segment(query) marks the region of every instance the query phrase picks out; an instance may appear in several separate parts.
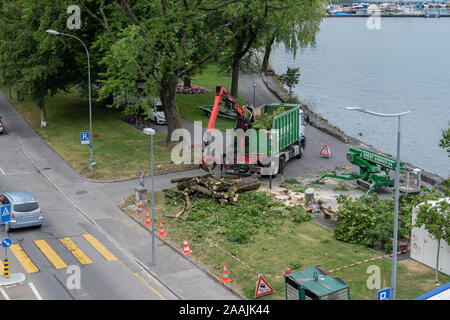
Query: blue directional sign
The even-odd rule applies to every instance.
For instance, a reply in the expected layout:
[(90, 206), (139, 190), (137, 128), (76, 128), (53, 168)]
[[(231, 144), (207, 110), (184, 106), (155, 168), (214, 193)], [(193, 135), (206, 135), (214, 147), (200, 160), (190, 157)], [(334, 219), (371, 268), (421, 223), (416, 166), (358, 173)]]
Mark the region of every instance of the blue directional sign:
[(89, 144), (90, 141), (89, 136), (89, 132), (82, 132), (81, 135), (81, 144)]
[(9, 204), (7, 205), (1, 206), (0, 208), (1, 224), (3, 224), (10, 221), (11, 219), (11, 205)]
[(4, 238), (2, 241), (2, 247), (7, 248), (11, 246), (12, 242), (13, 241), (9, 238)]
[(377, 293), (377, 300), (390, 300), (390, 295), (391, 289), (389, 288), (384, 288), (386, 289), (379, 290)]

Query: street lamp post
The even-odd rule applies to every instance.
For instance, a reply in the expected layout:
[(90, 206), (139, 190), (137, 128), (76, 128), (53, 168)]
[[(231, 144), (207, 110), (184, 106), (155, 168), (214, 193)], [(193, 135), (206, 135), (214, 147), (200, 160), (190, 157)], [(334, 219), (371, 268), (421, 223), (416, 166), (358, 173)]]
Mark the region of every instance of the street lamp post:
[(408, 114), (410, 111), (400, 113), (392, 114), (387, 114), (379, 113), (367, 110), (363, 108), (357, 107), (345, 107), (345, 109), (357, 111), (374, 115), (382, 117), (398, 117), (397, 136), (397, 154), (395, 176), (395, 197), (394, 220), (393, 250), (392, 255), (393, 259), (392, 263), (391, 300), (396, 300), (396, 284), (397, 262), (397, 248), (398, 226), (398, 218), (399, 196), (399, 183), (400, 151), (400, 122), (401, 116)]
[(155, 245), (154, 224), (154, 174), (153, 153), (153, 137), (155, 133), (155, 130), (151, 128), (144, 128), (143, 131), (146, 135), (150, 135), (151, 139), (151, 201), (152, 209), (151, 207), (152, 213), (152, 261), (152, 265), (155, 265), (155, 254), (154, 256), (155, 250)]
[(77, 39), (83, 46), (85, 50), (87, 55), (88, 69), (88, 81), (89, 103), (89, 124), (90, 128), (89, 131), (89, 136), (90, 158), (89, 163), (91, 174), (91, 179), (93, 176), (93, 168), (94, 164), (93, 155), (93, 143), (92, 138), (93, 140), (92, 131), (92, 114), (91, 91), (91, 87), (90, 64), (90, 59), (89, 52), (85, 44), (77, 37), (73, 35), (69, 34), (62, 33), (54, 30), (46, 30), (47, 33), (54, 35), (59, 35), (71, 37)]

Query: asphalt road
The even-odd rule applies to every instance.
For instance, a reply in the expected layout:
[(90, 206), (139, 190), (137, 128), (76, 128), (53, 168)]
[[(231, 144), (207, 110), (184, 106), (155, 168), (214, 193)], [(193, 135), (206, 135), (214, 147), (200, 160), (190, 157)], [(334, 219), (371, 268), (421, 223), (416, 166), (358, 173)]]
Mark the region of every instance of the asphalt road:
[[(133, 261), (92, 223), (75, 208), (73, 204), (42, 176), (18, 148), (9, 135), (2, 135), (0, 139), (0, 192), (27, 190), (37, 198), (43, 211), (44, 219), (42, 228), (32, 228), (9, 230), (9, 236), (14, 244), (19, 245), (21, 249), (26, 254), (38, 271), (30, 273), (25, 269), (28, 265), (22, 265), (9, 248), (7, 254), (10, 262), (10, 273), (22, 273), (26, 275), (26, 282), (10, 287), (2, 288), (0, 299), (49, 299), (54, 300), (81, 299), (177, 299), (177, 297), (152, 277)], [(83, 264), (71, 253), (61, 241), (66, 236), (90, 259), (91, 263)], [(54, 265), (47, 257), (47, 251), (42, 251), (37, 245), (36, 240), (44, 240), (63, 262), (67, 266), (60, 269), (58, 264)], [(84, 238), (85, 233), (94, 237), (113, 254), (116, 259), (112, 261), (106, 260), (102, 254), (103, 251), (99, 251)], [(79, 269), (79, 288), (74, 277)], [(3, 258), (6, 251), (1, 251)]]

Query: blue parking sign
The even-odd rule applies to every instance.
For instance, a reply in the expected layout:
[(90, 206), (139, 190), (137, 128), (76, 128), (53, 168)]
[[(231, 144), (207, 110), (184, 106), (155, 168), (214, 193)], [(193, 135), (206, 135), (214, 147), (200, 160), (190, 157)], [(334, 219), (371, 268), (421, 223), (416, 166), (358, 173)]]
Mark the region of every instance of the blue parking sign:
[(9, 204), (7, 205), (1, 206), (0, 208), (1, 224), (3, 224), (10, 221), (11, 219), (11, 205)]
[(390, 288), (386, 288), (377, 292), (377, 300), (390, 300), (390, 293), (391, 289)]
[(89, 132), (82, 132), (81, 135), (81, 144), (89, 144), (90, 141), (89, 136)]

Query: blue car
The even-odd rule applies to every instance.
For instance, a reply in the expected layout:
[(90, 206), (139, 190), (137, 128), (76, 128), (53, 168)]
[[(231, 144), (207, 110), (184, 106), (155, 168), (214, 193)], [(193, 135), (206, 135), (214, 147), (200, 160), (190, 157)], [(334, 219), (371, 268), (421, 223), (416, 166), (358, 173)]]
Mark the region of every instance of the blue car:
[(4, 193), (0, 195), (0, 205), (4, 205), (11, 204), (11, 219), (8, 224), (9, 224), (9, 229), (13, 229), (27, 227), (31, 227), (35, 226), (40, 227), (43, 222), (43, 216), (42, 211), (35, 197), (25, 190), (24, 192), (14, 192)]

